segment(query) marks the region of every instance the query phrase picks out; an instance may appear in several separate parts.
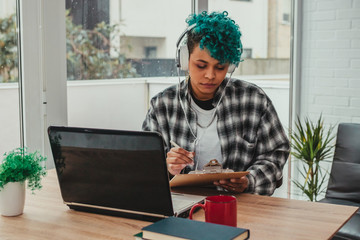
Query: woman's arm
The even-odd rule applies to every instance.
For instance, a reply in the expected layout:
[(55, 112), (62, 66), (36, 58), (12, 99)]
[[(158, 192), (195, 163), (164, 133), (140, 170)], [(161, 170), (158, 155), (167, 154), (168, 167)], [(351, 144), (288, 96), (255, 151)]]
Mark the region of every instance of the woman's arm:
[(254, 156), (254, 160), (247, 170), (251, 172), (248, 176), (249, 183), (246, 192), (255, 193), (265, 195), (272, 195), (276, 187), (276, 182), (282, 178), (282, 171), (290, 152), (290, 145), (281, 123), (271, 101), (269, 101), (266, 109), (261, 118), (257, 132), (257, 139), (256, 148)]

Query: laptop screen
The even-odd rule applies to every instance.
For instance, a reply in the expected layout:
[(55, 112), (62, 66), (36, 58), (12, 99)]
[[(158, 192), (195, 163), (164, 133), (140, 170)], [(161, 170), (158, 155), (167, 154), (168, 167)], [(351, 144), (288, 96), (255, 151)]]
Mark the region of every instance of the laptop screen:
[(63, 199), (67, 203), (76, 203), (142, 212), (160, 214), (167, 216), (173, 215), (165, 156), (162, 137), (158, 133), (152, 132), (144, 132), (62, 127), (52, 127), (48, 129), (49, 137)]

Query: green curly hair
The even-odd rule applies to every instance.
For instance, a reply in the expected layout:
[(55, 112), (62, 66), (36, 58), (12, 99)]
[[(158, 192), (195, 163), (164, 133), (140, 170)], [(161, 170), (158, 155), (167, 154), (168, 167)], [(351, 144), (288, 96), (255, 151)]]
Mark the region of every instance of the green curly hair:
[(195, 46), (198, 44), (201, 49), (206, 48), (209, 52), (211, 57), (215, 58), (222, 64), (226, 63), (237, 64), (241, 61), (241, 55), (243, 51), (242, 43), (240, 39), (241, 33), (238, 26), (235, 21), (228, 17), (228, 12), (214, 12), (208, 13), (205, 11), (200, 14), (192, 14), (186, 19), (186, 23), (190, 26), (196, 23), (196, 25), (192, 30), (187, 33), (187, 43), (190, 55), (193, 51)]

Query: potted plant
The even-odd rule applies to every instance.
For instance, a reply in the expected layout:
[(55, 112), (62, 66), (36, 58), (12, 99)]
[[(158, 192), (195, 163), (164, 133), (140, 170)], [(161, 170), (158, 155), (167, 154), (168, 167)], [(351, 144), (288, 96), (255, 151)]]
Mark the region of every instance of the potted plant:
[(0, 166), (0, 210), (2, 215), (7, 216), (14, 216), (22, 214), (24, 208), (25, 198), (25, 182), (27, 179), (27, 186), (32, 192), (41, 188), (41, 178), (46, 175), (46, 170), (43, 162), (47, 160), (36, 151), (32, 153), (28, 153), (26, 148), (18, 148), (4, 154), (4, 158)]
[(292, 149), (291, 154), (297, 159), (304, 163), (302, 170), (298, 169), (304, 179), (304, 182), (293, 180), (294, 184), (306, 194), (310, 201), (317, 201), (317, 196), (325, 191), (323, 184), (328, 173), (321, 165), (321, 163), (331, 156), (334, 145), (332, 141), (335, 137), (332, 133), (334, 127), (330, 126), (329, 130), (326, 133), (325, 131), (321, 114), (316, 124), (312, 122), (307, 118), (305, 118), (305, 123), (303, 126), (298, 116), (295, 124), (296, 128), (296, 132), (291, 132), (291, 137), (292, 141), (291, 145)]

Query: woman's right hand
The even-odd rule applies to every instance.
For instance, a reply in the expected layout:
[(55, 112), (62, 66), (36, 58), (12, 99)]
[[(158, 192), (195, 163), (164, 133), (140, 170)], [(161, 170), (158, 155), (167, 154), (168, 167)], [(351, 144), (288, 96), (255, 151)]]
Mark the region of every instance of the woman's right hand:
[(194, 161), (193, 161), (195, 154), (194, 152), (190, 152), (185, 150), (185, 149), (177, 147), (174, 147), (170, 149), (170, 150), (167, 154), (167, 158), (166, 158), (168, 169), (168, 170), (172, 175), (176, 175), (180, 173), (182, 169), (186, 167), (186, 165), (194, 165)]

